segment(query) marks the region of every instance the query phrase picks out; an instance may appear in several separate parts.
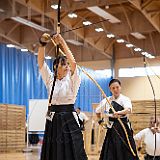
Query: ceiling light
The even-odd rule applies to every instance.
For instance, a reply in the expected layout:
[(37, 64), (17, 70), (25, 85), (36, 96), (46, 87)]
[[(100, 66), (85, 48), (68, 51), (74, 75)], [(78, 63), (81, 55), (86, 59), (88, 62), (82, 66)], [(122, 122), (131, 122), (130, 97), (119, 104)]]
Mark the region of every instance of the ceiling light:
[(153, 55), (150, 54), (148, 54), (145, 56), (149, 58), (149, 57)]
[(122, 39), (117, 39), (117, 42), (120, 43), (124, 43), (124, 40)]
[(148, 57), (148, 58), (152, 59), (156, 57), (152, 55)]
[[(55, 10), (59, 9), (58, 8), (58, 4), (53, 4), (52, 6), (51, 4), (51, 8)], [(61, 10), (61, 5), (60, 8)]]
[(103, 28), (96, 28), (95, 31), (99, 32), (103, 32), (104, 31)]
[(22, 48), (21, 51), (24, 52), (28, 52), (28, 49), (24, 48)]
[(54, 4), (50, 6), (52, 7), (50, 8), (56, 9), (54, 10), (58, 9), (58, 4)]
[(9, 48), (14, 48), (15, 46), (16, 45), (10, 44), (5, 45)]
[(110, 33), (108, 33), (107, 36), (109, 38), (114, 38), (116, 36), (114, 34)]
[(84, 20), (83, 25), (88, 26), (86, 25), (90, 25), (93, 24), (89, 21), (85, 21)]
[(145, 56), (149, 54), (148, 52), (143, 52), (145, 51), (141, 52), (141, 54)]
[(140, 33), (138, 32), (134, 32), (130, 33), (131, 35), (138, 39), (146, 39), (146, 37)]
[(138, 52), (143, 50), (140, 48), (134, 48), (134, 51)]
[(107, 20), (111, 23), (120, 23), (121, 21), (117, 18), (111, 14), (109, 13), (97, 6), (94, 6), (86, 8), (91, 11), (101, 17)]
[(0, 9), (0, 12), (3, 13), (4, 13), (4, 11), (1, 7)]
[(129, 43), (125, 45), (127, 46), (125, 47), (131, 48), (135, 45)]
[(109, 9), (110, 8), (108, 4), (106, 7), (105, 5), (105, 9)]
[(156, 57), (152, 55), (148, 53), (148, 54), (145, 55), (146, 57), (151, 59)]
[(53, 59), (49, 56), (46, 56), (45, 59)]
[(78, 17), (77, 14), (73, 13), (69, 13), (68, 16), (70, 18), (77, 18)]
[(11, 17), (11, 19), (15, 21), (23, 24), (36, 29), (41, 31), (46, 32), (50, 31), (50, 30), (44, 27), (30, 21), (26, 19), (16, 16), (17, 17)]

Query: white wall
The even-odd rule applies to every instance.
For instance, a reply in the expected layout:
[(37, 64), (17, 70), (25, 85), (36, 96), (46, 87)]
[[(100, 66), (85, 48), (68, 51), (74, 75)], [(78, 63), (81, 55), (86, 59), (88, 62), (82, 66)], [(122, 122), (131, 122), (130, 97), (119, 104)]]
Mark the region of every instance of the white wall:
[[(146, 78), (148, 77), (136, 77), (132, 78), (119, 78), (122, 83), (122, 93), (127, 96), (131, 98), (131, 100), (153, 100), (153, 93), (148, 79)], [(151, 78), (153, 85), (155, 91), (156, 99), (160, 99), (160, 79), (156, 78), (158, 77), (152, 76)]]
[[(118, 77), (118, 68), (122, 68), (133, 67), (142, 67), (144, 66), (143, 61), (143, 57), (139, 58), (135, 58), (121, 59), (116, 60), (115, 67), (116, 74), (115, 72), (116, 77)], [(147, 62), (152, 66), (160, 66), (160, 60), (156, 59), (147, 59)]]
[[(122, 84), (122, 93), (127, 96), (131, 98), (133, 100), (153, 100), (153, 95), (151, 87), (148, 79), (146, 78), (148, 77), (135, 77), (131, 78), (119, 78), (121, 80)], [(118, 78), (118, 72), (118, 68), (137, 67), (143, 67), (143, 58), (134, 58), (130, 59), (120, 59), (116, 61), (115, 66), (116, 74), (116, 78)], [(155, 92), (157, 100), (158, 99), (160, 99), (160, 79), (159, 79), (155, 76), (151, 76), (151, 78)], [(160, 65), (160, 61), (159, 61), (156, 59), (148, 60), (149, 64), (153, 66), (158, 66)]]

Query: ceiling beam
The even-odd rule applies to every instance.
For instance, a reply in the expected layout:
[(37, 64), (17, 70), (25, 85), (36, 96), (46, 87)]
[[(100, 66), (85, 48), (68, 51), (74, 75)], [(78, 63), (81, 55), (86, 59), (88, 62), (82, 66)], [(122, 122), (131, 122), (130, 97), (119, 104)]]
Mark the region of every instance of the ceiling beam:
[(153, 38), (151, 32), (149, 35), (151, 43), (152, 48), (155, 54), (157, 53), (156, 49)]
[[(26, 6), (28, 6), (28, 5), (34, 10), (42, 14), (44, 14), (48, 17), (54, 20), (58, 19), (57, 18), (57, 14), (56, 11), (52, 10), (53, 11), (44, 13), (43, 10), (43, 5), (45, 4), (40, 3), (39, 0), (29, 0), (27, 4), (25, 1), (26, 0), (17, 0), (15, 1)], [(104, 53), (104, 48), (103, 50), (100, 46), (93, 44), (95, 43), (87, 39), (85, 39), (85, 42), (89, 43), (91, 45), (95, 48), (99, 50), (100, 52), (101, 53), (107, 57), (109, 59), (113, 58), (110, 56), (112, 55), (107, 54), (109, 53)], [(65, 26), (70, 29), (72, 29), (72, 26), (70, 22), (71, 20), (67, 18), (69, 17), (64, 17), (62, 21), (61, 19), (61, 23)], [(75, 31), (73, 32), (79, 37), (83, 39), (84, 39), (84, 30), (83, 28)], [(90, 3), (94, 1), (89, 0)]]
[[(131, 32), (138, 32), (144, 34), (148, 34), (148, 33), (156, 31), (156, 30), (148, 21), (139, 11), (135, 11), (134, 13), (127, 14), (127, 16), (129, 20), (130, 26), (128, 23), (124, 14), (124, 13), (117, 15), (116, 16), (121, 19), (122, 23), (118, 24), (111, 24), (108, 22), (103, 22), (103, 28), (112, 33), (118, 36), (130, 35)], [(86, 27), (85, 30), (85, 36), (88, 37), (95, 37), (99, 35), (103, 35), (103, 33), (98, 33), (94, 31), (94, 27)], [(140, 25), (139, 26), (139, 21), (142, 24)]]
[[(127, 8), (126, 8), (126, 12), (125, 10), (119, 14), (117, 14), (117, 18), (120, 18), (123, 22), (119, 24), (112, 24), (108, 22), (104, 22), (100, 24), (97, 25), (99, 26), (103, 26), (103, 29), (110, 32), (114, 33), (115, 35), (122, 36), (124, 39), (126, 35), (130, 37), (132, 42), (133, 42), (134, 37), (129, 36), (131, 32), (139, 32), (143, 34), (143, 33), (148, 35), (150, 33), (157, 30), (150, 23), (150, 22), (143, 14), (142, 15), (140, 10), (138, 11), (133, 7), (135, 11), (133, 12), (128, 12)], [(115, 42), (114, 39), (107, 39), (107, 37), (104, 37), (104, 32), (100, 33), (95, 32), (95, 25), (77, 30), (74, 31), (75, 35), (83, 39), (95, 49), (97, 49), (102, 54), (99, 56), (105, 55), (106, 59), (112, 59), (112, 46)], [(41, 35), (37, 31), (32, 29), (33, 35), (34, 33), (33, 39), (30, 39), (27, 35), (28, 31), (31, 30), (31, 28), (26, 27), (21, 25), (20, 29), (18, 34), (17, 29), (13, 31), (8, 32), (10, 28), (8, 28), (4, 30), (6, 32), (1, 32), (1, 28), (2, 30), (6, 24), (16, 24), (12, 22), (14, 21), (8, 23), (9, 20), (6, 20), (5, 25), (1, 26), (0, 27), (0, 32), (6, 39), (7, 31), (9, 34), (8, 39), (12, 40), (12, 42), (17, 41), (18, 44), (24, 45), (31, 50), (32, 50), (32, 42), (38, 43), (38, 39), (37, 38)], [(54, 23), (57, 18), (57, 13), (53, 9), (49, 9), (49, 11), (45, 13), (44, 12), (44, 6), (46, 1), (40, 0), (29, 0), (27, 4), (25, 0), (16, 0), (16, 4), (17, 2), (24, 5), (24, 8), (29, 6), (33, 10), (37, 12), (33, 12), (38, 15), (45, 14), (45, 16), (51, 18), (53, 23), (51, 23), (53, 27), (56, 24)], [(63, 5), (62, 7), (62, 11), (61, 12), (63, 16), (62, 20), (61, 18), (61, 23), (68, 28), (71, 29), (74, 27), (83, 26), (82, 21), (80, 22), (76, 22), (76, 20), (70, 19), (66, 16), (68, 12), (65, 12), (65, 7), (63, 11)], [(96, 1), (90, 0), (86, 0), (87, 3), (91, 5), (98, 4), (98, 3), (103, 4), (102, 6), (108, 5), (112, 5), (117, 4), (116, 7), (120, 2), (117, 0), (106, 0), (108, 1), (100, 0)], [(158, 15), (154, 16), (150, 16), (153, 21), (157, 22), (157, 18), (160, 16)], [(119, 0), (123, 3), (124, 3), (128, 2), (127, 7), (129, 3), (130, 8), (131, 7), (131, 3), (130, 5), (129, 2), (133, 0)], [(92, 23), (94, 21), (96, 17), (89, 16), (89, 20), (93, 19)], [(83, 4), (82, 6), (78, 5), (80, 3), (78, 2), (72, 2), (77, 4), (77, 7), (83, 7)], [(138, 0), (135, 0), (134, 1), (138, 2), (134, 4), (139, 4), (141, 8), (142, 3), (141, 5)], [(82, 16), (84, 11), (86, 10), (81, 10), (79, 11), (80, 16), (82, 11)], [(19, 38), (14, 37), (14, 36), (17, 32), (19, 37)], [(151, 48), (156, 48), (154, 51), (157, 49), (157, 44), (156, 46)], [(152, 42), (153, 40), (154, 42), (154, 35), (150, 38), (153, 38)], [(95, 41), (96, 39), (99, 39), (96, 44)], [(147, 40), (144, 40), (145, 42), (148, 41), (148, 37)], [(119, 45), (121, 48), (126, 46), (121, 46)], [(75, 5), (71, 5), (72, 8)], [(138, 25), (140, 21), (141, 25)], [(127, 51), (130, 49), (126, 49)], [(147, 13), (150, 15), (152, 14)], [(20, 13), (23, 14), (23, 12)], [(147, 10), (148, 12), (148, 7)], [(12, 26), (14, 25), (9, 25)], [(136, 40), (134, 41), (137, 42)], [(150, 45), (152, 44), (147, 44)]]
[(24, 47), (23, 45), (19, 43), (17, 38), (18, 36), (15, 38), (10, 36), (6, 36), (5, 32), (3, 32), (5, 31), (0, 28), (0, 36), (14, 44), (19, 46)]
[(160, 24), (159, 26), (160, 22), (160, 18), (159, 17), (157, 18), (152, 17), (146, 10), (145, 8), (142, 8), (143, 4), (142, 5), (140, 0), (128, 0), (131, 4), (135, 6), (146, 18), (154, 27), (160, 34)]
[[(140, 40), (134, 39), (134, 38), (130, 36), (131, 43), (149, 53), (152, 53), (150, 54), (157, 56), (155, 57), (160, 56), (160, 52), (159, 47), (160, 37), (157, 31), (152, 33), (152, 37), (150, 39), (150, 37), (148, 34), (145, 40)], [(130, 57), (131, 59), (131, 56), (129, 52), (129, 48), (125, 47), (125, 45), (117, 43), (115, 43), (116, 54), (116, 58), (122, 58), (126, 57), (124, 58)], [(134, 51), (135, 55), (134, 57), (138, 55), (141, 56), (140, 52), (135, 53)]]
[(147, 0), (143, 3), (142, 3), (141, 7), (142, 5), (142, 9), (144, 9), (148, 6), (150, 5), (153, 0)]
[(10, 30), (6, 35), (7, 36), (8, 36), (12, 33), (13, 33), (14, 30), (19, 26), (20, 26), (20, 23), (16, 23)]
[[(120, 6), (120, 10), (121, 8), (123, 15), (124, 13), (125, 18), (130, 30), (130, 32), (133, 32), (133, 28), (129, 17), (123, 5), (121, 3)], [(126, 38), (129, 43), (130, 41), (128, 34), (126, 34)], [(129, 48), (132, 55), (134, 55), (133, 50), (132, 48)]]
[(116, 40), (115, 39), (111, 39), (113, 40), (110, 40), (109, 44), (106, 44), (108, 45), (104, 48), (104, 52), (109, 52), (110, 48), (113, 47), (113, 43), (114, 44)]
[(65, 8), (64, 10), (68, 12), (68, 11), (72, 11), (84, 9), (88, 7), (97, 6), (104, 6), (108, 5), (106, 6), (115, 5), (121, 3), (126, 3), (129, 1), (127, 0), (97, 0), (99, 1), (95, 0), (87, 0), (83, 2), (72, 2), (72, 6), (71, 4), (70, 8), (65, 7)]

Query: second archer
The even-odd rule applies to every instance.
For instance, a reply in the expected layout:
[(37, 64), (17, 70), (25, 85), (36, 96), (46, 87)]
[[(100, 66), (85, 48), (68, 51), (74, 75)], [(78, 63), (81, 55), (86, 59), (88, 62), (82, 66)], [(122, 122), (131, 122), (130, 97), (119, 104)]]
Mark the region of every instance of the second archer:
[[(100, 115), (102, 108), (105, 108), (106, 115), (109, 119), (108, 123), (106, 136), (103, 145), (102, 150), (100, 156), (100, 160), (139, 160), (136, 150), (136, 146), (133, 138), (133, 134), (131, 126), (129, 122), (129, 118), (128, 114), (130, 114), (132, 110), (132, 106), (131, 102), (129, 98), (121, 94), (121, 82), (117, 79), (112, 79), (109, 84), (110, 92), (111, 90), (112, 96), (108, 98), (110, 102), (116, 112), (114, 114), (112, 111), (109, 105), (105, 99), (102, 100), (96, 110), (97, 115), (100, 119), (102, 115)], [(129, 143), (128, 143), (125, 133), (122, 127), (117, 118), (120, 118), (127, 132), (129, 139)], [(133, 155), (133, 152), (134, 152), (135, 155)], [(102, 122), (101, 119), (100, 122)], [(131, 147), (129, 144), (130, 143)]]

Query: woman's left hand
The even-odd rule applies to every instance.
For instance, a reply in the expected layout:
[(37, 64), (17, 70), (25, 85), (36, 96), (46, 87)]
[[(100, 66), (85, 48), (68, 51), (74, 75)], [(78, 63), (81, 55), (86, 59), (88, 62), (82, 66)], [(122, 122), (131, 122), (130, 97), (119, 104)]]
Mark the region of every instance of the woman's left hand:
[(120, 118), (120, 116), (118, 112), (114, 112), (116, 113), (113, 113), (113, 117), (116, 118)]
[(57, 34), (53, 36), (53, 39), (57, 45), (60, 44), (62, 44), (64, 41), (63, 37), (59, 34)]

